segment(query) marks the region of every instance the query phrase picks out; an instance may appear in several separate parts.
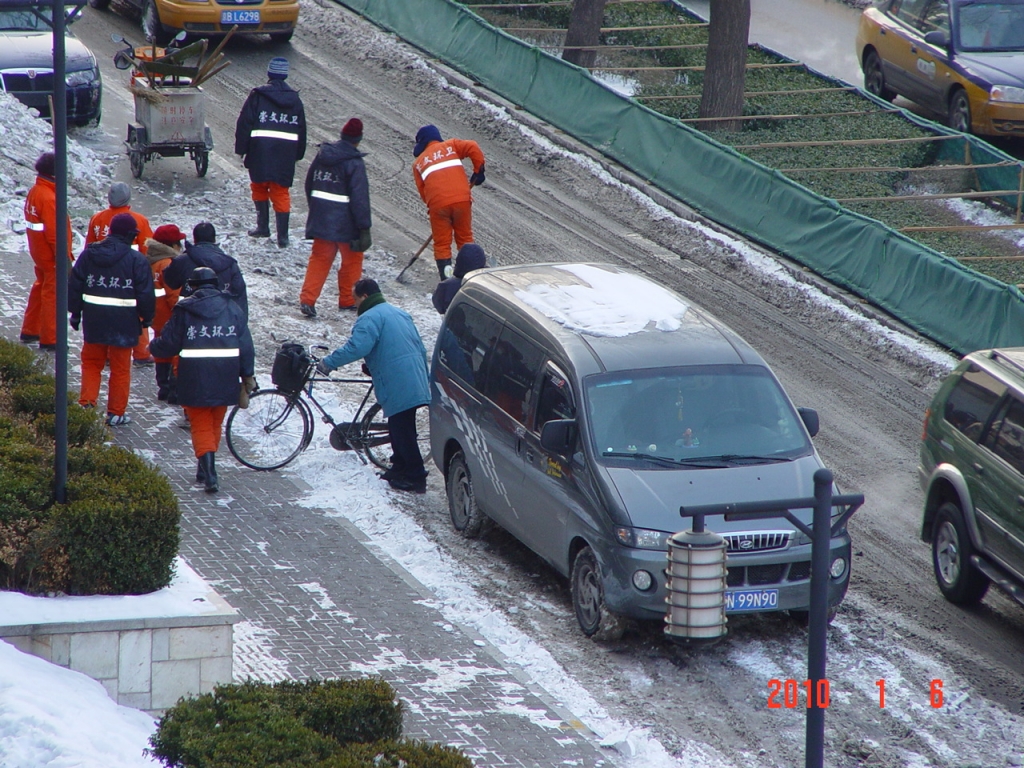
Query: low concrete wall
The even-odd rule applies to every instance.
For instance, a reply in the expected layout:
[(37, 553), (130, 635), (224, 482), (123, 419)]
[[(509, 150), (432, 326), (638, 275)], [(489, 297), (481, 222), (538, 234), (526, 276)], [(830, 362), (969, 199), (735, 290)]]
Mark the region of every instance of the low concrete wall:
[[(140, 614), (110, 619), (26, 622), (23, 610), (20, 624), (0, 624), (0, 638), (21, 650), (63, 667), (83, 673), (103, 684), (111, 698), (119, 704), (143, 710), (157, 717), (183, 697), (211, 692), (216, 685), (232, 683), (233, 627), (241, 618), (237, 611), (210, 589), (199, 600), (206, 603), (201, 614), (168, 615), (165, 610), (149, 618)], [(83, 598), (27, 598), (33, 600), (79, 600)], [(106, 600), (117, 601), (126, 598), (111, 597)], [(105, 598), (84, 598), (93, 602)], [(0, 610), (0, 623), (5, 618)]]

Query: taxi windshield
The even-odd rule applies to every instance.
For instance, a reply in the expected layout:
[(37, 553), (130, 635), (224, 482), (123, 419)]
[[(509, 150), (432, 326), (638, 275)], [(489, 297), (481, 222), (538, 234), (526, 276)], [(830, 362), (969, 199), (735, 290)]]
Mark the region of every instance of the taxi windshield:
[(778, 383), (764, 367), (751, 365), (712, 365), (612, 373), (591, 376), (584, 380), (590, 428), (596, 455), (606, 461), (628, 461), (632, 458), (657, 466), (731, 466), (737, 463), (766, 463), (788, 460), (809, 454), (812, 450), (798, 415)]
[(994, 52), (1005, 51), (1024, 51), (1024, 3), (1020, 0), (968, 0), (955, 6), (956, 49), (960, 51)]

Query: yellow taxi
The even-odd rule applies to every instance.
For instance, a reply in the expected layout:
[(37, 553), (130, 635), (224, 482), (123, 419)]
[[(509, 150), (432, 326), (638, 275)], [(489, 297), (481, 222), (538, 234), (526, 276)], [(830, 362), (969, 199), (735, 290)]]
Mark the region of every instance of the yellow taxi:
[[(274, 42), (287, 42), (292, 38), (299, 14), (299, 0), (127, 0), (129, 4), (139, 9), (143, 34), (158, 45), (166, 44), (177, 32), (184, 30), (191, 36), (200, 37), (222, 35), (237, 25), (236, 35), (268, 34)], [(88, 0), (90, 6), (99, 9), (108, 7), (111, 0)]]
[(945, 116), (947, 126), (984, 135), (1024, 135), (1024, 0), (883, 0), (862, 13), (856, 43), (866, 90), (890, 102), (897, 94)]

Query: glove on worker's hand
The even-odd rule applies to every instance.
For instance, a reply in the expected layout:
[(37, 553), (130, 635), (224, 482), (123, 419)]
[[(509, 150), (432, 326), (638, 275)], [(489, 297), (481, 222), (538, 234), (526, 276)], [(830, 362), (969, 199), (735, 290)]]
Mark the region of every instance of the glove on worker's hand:
[(471, 175), (469, 180), (470, 186), (477, 186), (482, 185), (485, 181), (485, 165), (481, 164), (480, 169), (472, 174)]
[(238, 400), (238, 407), (242, 409), (246, 409), (249, 407), (250, 397), (250, 393), (245, 384), (244, 378), (240, 390)]
[(372, 244), (370, 228), (359, 230), (358, 238), (350, 242), (350, 248), (355, 252), (362, 253), (368, 250)]
[(258, 389), (258, 385), (254, 376), (244, 376), (242, 379), (242, 385), (244, 390), (250, 394), (254, 393)]
[(81, 321), (81, 317), (76, 315), (72, 315), (69, 321), (71, 328), (75, 331), (79, 331)]
[(372, 376), (371, 372), (366, 363), (364, 362), (361, 366), (361, 370), (364, 375), (368, 376)]
[(329, 376), (333, 369), (327, 366), (323, 360), (319, 360), (316, 365), (316, 370), (318, 374), (325, 376)]

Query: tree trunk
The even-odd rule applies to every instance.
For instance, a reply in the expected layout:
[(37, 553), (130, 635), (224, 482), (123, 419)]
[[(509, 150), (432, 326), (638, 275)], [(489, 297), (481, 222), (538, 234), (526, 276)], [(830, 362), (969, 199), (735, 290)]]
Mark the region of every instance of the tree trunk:
[[(734, 117), (742, 115), (745, 85), (745, 73), (750, 15), (750, 0), (710, 0), (709, 38), (699, 117), (704, 118)], [(742, 127), (742, 121), (704, 121), (697, 126), (704, 131), (739, 131)]]
[(596, 60), (596, 49), (586, 50), (574, 50), (581, 46), (595, 46), (599, 44), (601, 28), (606, 0), (574, 0), (562, 57), (565, 61), (588, 69), (592, 68)]

